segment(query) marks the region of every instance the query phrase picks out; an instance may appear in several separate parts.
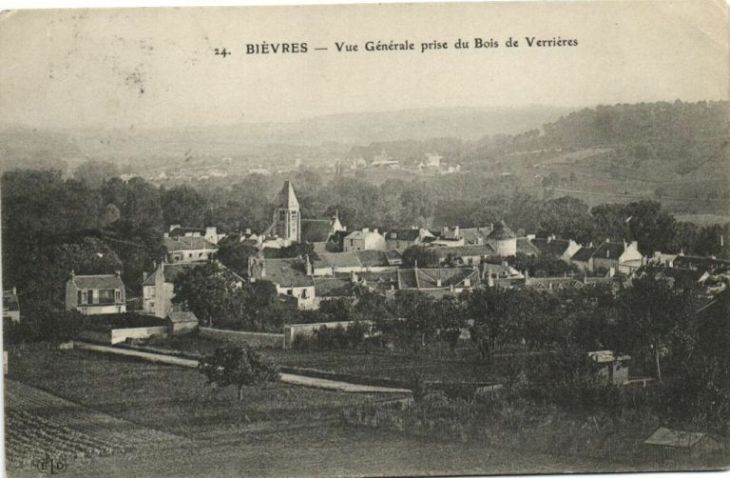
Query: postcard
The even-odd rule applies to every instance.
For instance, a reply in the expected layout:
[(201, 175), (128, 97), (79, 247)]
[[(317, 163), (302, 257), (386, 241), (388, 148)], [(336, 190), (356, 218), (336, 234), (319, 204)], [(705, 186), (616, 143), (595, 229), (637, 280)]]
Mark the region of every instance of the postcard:
[(611, 0), (144, 8), (68, 8), (0, 11), (0, 194), (3, 328), (4, 466), (9, 477), (292, 477), (451, 476), (726, 470), (730, 462), (730, 65), (727, 6), (719, 0)]

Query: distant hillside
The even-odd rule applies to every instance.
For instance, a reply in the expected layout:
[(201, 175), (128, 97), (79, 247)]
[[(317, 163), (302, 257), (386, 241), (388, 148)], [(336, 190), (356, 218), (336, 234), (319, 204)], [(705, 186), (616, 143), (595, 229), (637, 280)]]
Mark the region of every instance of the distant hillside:
[(573, 112), (555, 121), (523, 133), (483, 144), (470, 155), (467, 165), (473, 170), (482, 170), (485, 164), (532, 180), (534, 185), (541, 186), (545, 194), (576, 196), (590, 203), (619, 202), (647, 197), (660, 200), (675, 211), (689, 214), (710, 213), (728, 214), (730, 206), (730, 102), (706, 102), (688, 103), (678, 102), (604, 106)]

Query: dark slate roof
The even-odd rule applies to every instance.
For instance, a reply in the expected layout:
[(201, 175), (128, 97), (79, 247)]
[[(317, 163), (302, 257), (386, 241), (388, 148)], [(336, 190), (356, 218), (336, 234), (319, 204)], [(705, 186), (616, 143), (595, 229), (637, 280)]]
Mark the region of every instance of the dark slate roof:
[(85, 289), (123, 289), (124, 285), (120, 277), (115, 274), (107, 274), (105, 275), (74, 275), (71, 280), (78, 288)]
[(165, 248), (170, 252), (184, 250), (215, 250), (219, 248), (202, 237), (187, 237), (181, 236), (175, 238), (169, 237), (163, 239)]
[(268, 258), (263, 260), (265, 265), (265, 277), (257, 276), (257, 278), (275, 283), (282, 287), (306, 287), (314, 285), (312, 277), (306, 275), (305, 267), (303, 261), (295, 258), (277, 259), (270, 259)]
[(503, 221), (496, 224), (495, 225), (493, 230), (488, 236), (489, 239), (498, 240), (511, 239), (516, 238), (515, 234)]
[(593, 255), (593, 259), (609, 259), (616, 260), (624, 253), (625, 247), (623, 242), (604, 242), (597, 248)]
[(286, 180), (280, 192), (277, 197), (277, 201), (276, 203), (278, 208), (297, 209), (299, 208), (299, 204), (297, 199), (292, 185), (290, 181)]
[(587, 247), (583, 246), (569, 259), (573, 261), (588, 262), (593, 255), (597, 249), (591, 247)]
[(337, 277), (319, 277), (314, 278), (315, 294), (316, 297), (353, 297), (352, 283), (348, 280)]
[(193, 322), (197, 323), (198, 319), (193, 312), (189, 311), (171, 311), (167, 317), (171, 322), (176, 323), (184, 323)]
[(354, 252), (337, 252), (331, 253), (329, 252), (317, 253), (321, 261), (334, 268), (341, 267), (361, 267), (362, 265), (358, 257), (358, 254)]
[(496, 254), (494, 250), (489, 244), (483, 244), (481, 245), (470, 245), (450, 247), (434, 247), (430, 249), (439, 257), (443, 258), (451, 256), (454, 257), (473, 257), (477, 256), (482, 257)]
[(386, 240), (414, 241), (418, 238), (420, 233), (419, 229), (396, 229), (388, 231), (385, 235)]
[(559, 257), (566, 251), (570, 243), (569, 240), (561, 239), (534, 238), (531, 243), (539, 250), (541, 254)]
[(386, 252), (385, 250), (386, 260), (387, 260), (389, 264), (398, 264), (402, 263), (402, 256), (400, 252), (396, 250), (387, 250)]
[[(471, 285), (473, 286), (479, 283), (479, 279), (480, 275), (478, 270), (473, 268), (434, 268), (422, 269), (417, 269), (419, 289), (426, 289), (452, 286), (457, 287), (462, 286), (466, 279), (470, 279)], [(439, 278), (442, 282), (440, 287), (437, 282)]]
[(730, 260), (726, 260), (709, 257), (678, 255), (673, 262), (675, 267), (697, 269), (707, 271), (726, 270), (730, 269)]
[(320, 242), (326, 242), (329, 238), (332, 232), (332, 225), (330, 220), (324, 219), (301, 219), (301, 238), (303, 242), (315, 243)]
[(178, 227), (170, 231), (169, 235), (172, 237), (183, 236), (187, 233), (198, 233), (204, 236), (206, 230), (202, 228), (188, 227)]
[(382, 267), (389, 266), (390, 264), (386, 255), (385, 251), (371, 250), (357, 251), (356, 253), (360, 263), (365, 267)]

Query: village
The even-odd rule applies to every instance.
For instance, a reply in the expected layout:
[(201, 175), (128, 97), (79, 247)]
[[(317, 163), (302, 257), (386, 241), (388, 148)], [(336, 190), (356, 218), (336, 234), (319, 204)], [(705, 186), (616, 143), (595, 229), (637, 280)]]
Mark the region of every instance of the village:
[[(384, 229), (375, 226), (349, 230), (336, 209), (330, 218), (304, 218), (293, 180), (286, 180), (272, 202), (270, 227), (260, 231), (245, 230), (222, 232), (215, 226), (169, 225), (161, 238), (162, 256), (140, 275), (141, 295), (131, 298), (120, 271), (89, 274), (88, 258), (81, 258), (63, 281), (65, 317), (57, 317), (57, 332), (42, 332), (46, 349), (39, 349), (27, 335), (22, 288), (4, 290), (3, 311), (6, 342), (6, 375), (51, 391), (60, 385), (70, 353), (93, 371), (107, 360), (128, 360), (129, 374), (146, 362), (164, 367), (206, 370), (218, 354), (246, 350), (273, 366), (266, 380), (237, 381), (208, 374), (209, 383), (238, 384), (238, 400), (243, 400), (255, 384), (278, 380), (283, 386), (316, 390), (341, 396), (327, 407), (349, 427), (369, 427), (466, 443), (487, 439), (452, 408), (460, 403), (490, 416), (513, 401), (528, 398), (536, 402), (588, 407), (592, 421), (602, 407), (661, 407), (656, 390), (668, 389), (677, 379), (676, 359), (685, 347), (720, 347), (726, 326), (730, 260), (683, 253), (642, 254), (637, 241), (613, 240), (581, 244), (572, 238), (515, 231), (502, 220), (475, 227)], [(513, 438), (541, 451), (576, 457), (600, 457), (637, 466), (670, 466), (678, 460), (723, 460), (727, 449), (721, 423), (660, 417), (652, 412), (631, 425), (608, 415), (596, 430), (611, 429), (599, 447), (592, 438), (568, 446), (573, 452), (546, 448), (549, 437), (526, 439), (521, 431)], [(38, 462), (11, 440), (9, 462), (22, 468)], [(53, 357), (54, 380), (38, 370), (38, 359), (49, 352)], [(574, 417), (559, 426), (581, 437), (579, 418)], [(675, 334), (696, 334), (693, 344), (678, 343)], [(409, 421), (422, 413), (437, 413), (440, 419)], [(92, 455), (115, 455), (114, 446), (104, 452), (92, 447)], [(703, 372), (711, 382), (717, 368)], [(580, 373), (580, 383), (567, 378)], [(38, 355), (30, 360), (27, 346)], [(178, 386), (165, 384), (174, 395)], [(719, 235), (721, 251), (726, 237)]]

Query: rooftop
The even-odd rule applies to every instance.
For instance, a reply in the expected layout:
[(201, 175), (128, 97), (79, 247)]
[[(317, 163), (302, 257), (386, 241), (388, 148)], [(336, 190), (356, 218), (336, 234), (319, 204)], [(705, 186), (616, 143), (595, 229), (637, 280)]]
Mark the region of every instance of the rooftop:
[(79, 289), (124, 289), (124, 284), (119, 276), (115, 274), (103, 274), (101, 275), (75, 275), (70, 279)]
[(515, 234), (504, 222), (505, 221), (501, 221), (495, 225), (493, 230), (488, 236), (488, 238), (494, 240), (501, 240), (517, 238)]
[(181, 236), (177, 237), (167, 237), (163, 238), (164, 245), (168, 252), (191, 250), (215, 250), (219, 248), (202, 237), (192, 237)]

